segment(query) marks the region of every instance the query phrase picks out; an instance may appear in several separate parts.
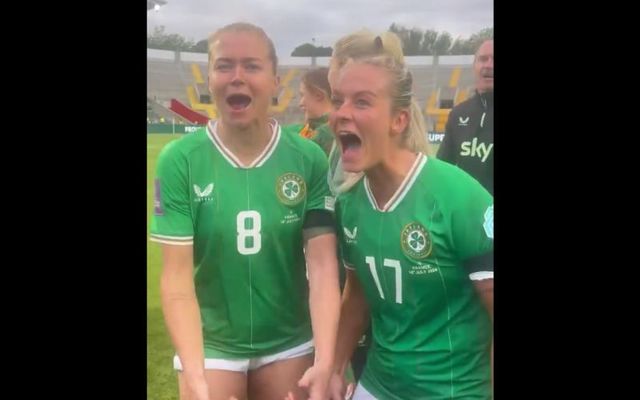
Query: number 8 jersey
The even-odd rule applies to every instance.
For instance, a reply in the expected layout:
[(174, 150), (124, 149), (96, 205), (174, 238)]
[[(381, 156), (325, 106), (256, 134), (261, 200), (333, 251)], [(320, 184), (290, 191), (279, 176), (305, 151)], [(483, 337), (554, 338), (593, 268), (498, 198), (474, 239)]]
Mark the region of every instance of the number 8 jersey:
[(471, 279), (493, 277), (493, 198), (475, 179), (457, 167), (439, 160), (420, 154), (402, 184), (386, 205), (379, 206), (371, 192), (366, 176), (347, 192), (339, 196), (336, 205), (341, 252), (345, 267), (354, 270), (363, 289), (371, 314), (373, 340), (361, 381), (364, 387), (378, 399), (431, 399), (458, 398), (491, 399), (490, 366), (491, 323)]
[(194, 282), (201, 313), (206, 358), (253, 358), (285, 350), (310, 340), (312, 336), (308, 306), (308, 290), (302, 239), (302, 227), (306, 212), (315, 209), (333, 210), (333, 201), (327, 183), (327, 161), (322, 149), (312, 142), (298, 136), (296, 132), (284, 131), (272, 120), (273, 135), (263, 153), (248, 167), (242, 167), (237, 159), (223, 144), (217, 135), (215, 122), (211, 121), (206, 128), (168, 144), (159, 155), (155, 185), (155, 198), (150, 240), (157, 242), (178, 245), (194, 245)]

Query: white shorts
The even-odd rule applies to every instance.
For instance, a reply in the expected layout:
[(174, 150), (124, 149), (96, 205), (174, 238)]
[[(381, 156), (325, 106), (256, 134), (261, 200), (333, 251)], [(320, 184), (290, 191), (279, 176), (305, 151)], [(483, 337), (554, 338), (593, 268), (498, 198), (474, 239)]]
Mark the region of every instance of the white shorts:
[(351, 399), (352, 400), (377, 400), (374, 396), (363, 387), (361, 383), (358, 383), (358, 384)]
[[(250, 370), (256, 369), (271, 363), (282, 360), (294, 358), (309, 354), (314, 351), (313, 340), (304, 343), (287, 350), (271, 355), (249, 359), (232, 359), (208, 358), (204, 360), (204, 368), (207, 370), (215, 369), (232, 371), (245, 373)], [(179, 357), (175, 354), (173, 361), (174, 370), (182, 371), (182, 365)]]

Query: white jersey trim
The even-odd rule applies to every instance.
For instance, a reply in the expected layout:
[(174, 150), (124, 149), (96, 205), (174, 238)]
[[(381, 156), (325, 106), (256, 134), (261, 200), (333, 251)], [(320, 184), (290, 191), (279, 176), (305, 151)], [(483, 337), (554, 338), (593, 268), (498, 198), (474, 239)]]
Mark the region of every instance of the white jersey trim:
[(150, 241), (159, 243), (175, 245), (193, 245), (193, 240), (187, 241), (174, 241), (163, 239), (162, 239), (155, 237), (150, 237)]
[(469, 274), (469, 278), (472, 280), (477, 281), (485, 280), (494, 278), (494, 272), (492, 271), (478, 271), (480, 272), (476, 272)]
[(404, 198), (409, 191), (428, 160), (427, 156), (421, 153), (416, 158), (409, 172), (401, 184), (393, 195), (383, 207), (380, 207), (374, 197), (370, 187), (368, 178), (365, 176), (364, 184), (367, 195), (371, 204), (375, 210), (382, 212), (392, 212)]
[(281, 127), (275, 119), (271, 119), (269, 122), (272, 132), (271, 138), (259, 156), (255, 159), (247, 166), (243, 165), (240, 161), (224, 144), (219, 137), (217, 131), (217, 121), (211, 120), (207, 125), (207, 135), (214, 145), (227, 161), (235, 168), (249, 169), (262, 166), (270, 157), (274, 151), (281, 136)]

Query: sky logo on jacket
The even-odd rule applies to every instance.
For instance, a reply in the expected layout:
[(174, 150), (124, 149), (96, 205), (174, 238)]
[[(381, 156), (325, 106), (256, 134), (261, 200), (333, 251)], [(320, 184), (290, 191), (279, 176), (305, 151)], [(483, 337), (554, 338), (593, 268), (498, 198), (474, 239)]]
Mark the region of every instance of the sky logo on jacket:
[(460, 155), (462, 156), (479, 157), (483, 163), (484, 163), (490, 154), (493, 148), (493, 143), (487, 144), (482, 142), (478, 143), (478, 138), (475, 138), (471, 141), (466, 141), (461, 143), (461, 150)]

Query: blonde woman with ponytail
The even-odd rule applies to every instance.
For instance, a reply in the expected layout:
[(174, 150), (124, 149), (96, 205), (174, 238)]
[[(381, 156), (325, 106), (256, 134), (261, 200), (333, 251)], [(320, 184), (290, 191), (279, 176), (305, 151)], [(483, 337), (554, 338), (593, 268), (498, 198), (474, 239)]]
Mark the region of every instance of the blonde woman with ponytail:
[(360, 338), (371, 320), (373, 341), (362, 376), (355, 391), (354, 399), (491, 399), (491, 357), (493, 306), (493, 198), (477, 181), (459, 168), (431, 157), (427, 145), (423, 119), (412, 92), (412, 77), (404, 61), (399, 40), (392, 32), (379, 36), (359, 31), (338, 41), (329, 74), (334, 109), (330, 117), (330, 125), (336, 138), (331, 160), (333, 189), (339, 192), (335, 207), (342, 261), (346, 271), (335, 359), (335, 371), (330, 387), (332, 400), (345, 399), (344, 372)]

